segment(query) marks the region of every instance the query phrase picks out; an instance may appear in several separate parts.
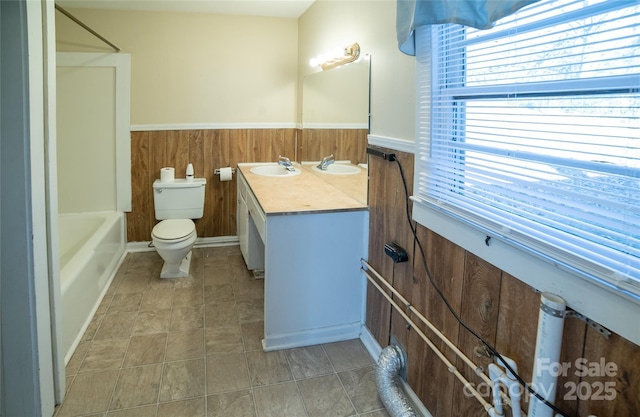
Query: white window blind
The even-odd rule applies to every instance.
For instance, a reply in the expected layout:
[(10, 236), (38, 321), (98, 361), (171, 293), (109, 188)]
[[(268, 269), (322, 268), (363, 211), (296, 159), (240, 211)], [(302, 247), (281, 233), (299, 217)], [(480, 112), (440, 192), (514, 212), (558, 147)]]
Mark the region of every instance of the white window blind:
[(416, 201), (445, 212), (585, 276), (640, 301), (640, 2), (636, 0), (598, 1), (542, 0), (502, 20), (492, 30), (478, 30), (454, 24), (422, 27), (417, 30), (418, 130)]

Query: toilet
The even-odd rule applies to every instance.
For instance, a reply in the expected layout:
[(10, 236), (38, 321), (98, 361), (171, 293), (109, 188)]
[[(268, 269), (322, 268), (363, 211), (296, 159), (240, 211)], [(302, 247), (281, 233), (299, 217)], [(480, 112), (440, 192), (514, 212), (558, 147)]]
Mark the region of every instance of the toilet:
[(192, 249), (197, 237), (194, 220), (203, 217), (206, 178), (194, 178), (192, 179), (177, 179), (166, 182), (159, 180), (153, 182), (155, 218), (160, 221), (152, 230), (152, 243), (158, 253), (164, 261), (160, 278), (175, 278), (188, 277), (189, 273)]

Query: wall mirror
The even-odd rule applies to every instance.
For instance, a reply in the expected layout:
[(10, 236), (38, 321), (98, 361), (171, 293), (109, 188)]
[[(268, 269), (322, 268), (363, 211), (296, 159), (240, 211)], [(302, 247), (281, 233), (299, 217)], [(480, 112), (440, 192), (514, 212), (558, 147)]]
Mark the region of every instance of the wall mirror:
[[(366, 149), (370, 115), (370, 56), (365, 56), (355, 62), (339, 67), (310, 74), (304, 77), (302, 101), (302, 128), (298, 152), (298, 161), (320, 161), (323, 157), (333, 154), (336, 161), (347, 160), (355, 164), (367, 164)], [(356, 176), (348, 176), (314, 173), (360, 201), (367, 203), (367, 170), (362, 167), (362, 172)]]
[(303, 99), (302, 118), (303, 128), (331, 128), (354, 129), (369, 129), (369, 57), (364, 57), (356, 62), (328, 70), (310, 74), (304, 77), (303, 84)]

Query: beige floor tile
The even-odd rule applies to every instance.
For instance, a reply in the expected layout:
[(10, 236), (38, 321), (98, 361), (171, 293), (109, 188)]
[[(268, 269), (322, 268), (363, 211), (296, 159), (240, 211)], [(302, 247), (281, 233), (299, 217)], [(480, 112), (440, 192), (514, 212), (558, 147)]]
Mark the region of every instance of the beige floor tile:
[(357, 414), (340, 381), (334, 373), (329, 375), (297, 381), (298, 386), (306, 408), (309, 417), (348, 417)]
[(377, 391), (375, 372), (375, 367), (367, 367), (348, 371), (340, 372), (338, 376), (358, 414), (380, 409), (384, 407), (378, 396)]
[(73, 381), (75, 378), (75, 376), (66, 376), (65, 379), (65, 392), (68, 393)]
[(153, 404), (157, 402), (161, 376), (162, 372), (162, 364), (156, 364), (123, 369), (120, 372), (109, 410), (114, 410), (130, 408), (138, 406)]
[(293, 379), (284, 351), (278, 351), (266, 352), (259, 350), (246, 353), (247, 360), (252, 387), (274, 384), (289, 381)]
[(166, 279), (160, 278), (160, 271), (150, 279), (147, 291), (153, 291), (165, 289), (173, 289), (175, 286), (175, 279)]
[(145, 292), (140, 306), (140, 312), (146, 311), (167, 310), (171, 308), (173, 300), (173, 288), (161, 288), (150, 290)]
[(206, 327), (216, 327), (237, 325), (239, 324), (238, 320), (237, 307), (235, 302), (221, 302), (219, 303), (211, 303), (205, 305), (205, 319)]
[[(350, 412), (347, 403), (353, 408), (353, 415), (375, 417), (390, 417), (379, 406), (372, 373), (374, 363), (359, 340), (273, 352), (262, 352), (264, 280), (256, 280), (245, 267), (238, 246), (193, 250), (191, 277), (178, 279), (159, 279), (163, 260), (154, 252), (129, 254), (117, 273), (66, 369), (67, 392), (64, 404), (56, 412), (56, 417), (205, 417), (256, 417), (277, 416), (306, 417), (344, 415)], [(314, 413), (307, 414), (305, 406)]]
[(230, 284), (219, 284), (217, 285), (205, 285), (204, 290), (204, 299), (206, 304), (214, 302), (231, 302), (236, 300), (234, 299), (233, 286)]
[(118, 370), (116, 370), (83, 374), (76, 376), (66, 396), (63, 404), (59, 411), (57, 417), (67, 417), (106, 411), (118, 376)]
[(164, 365), (159, 400), (163, 402), (178, 400), (206, 395), (205, 394), (205, 363), (204, 358), (165, 363)]
[(65, 370), (66, 376), (70, 376), (75, 375), (80, 368), (86, 354), (90, 345), (90, 341), (82, 341), (78, 343), (78, 344), (71, 358), (67, 364)]
[(129, 338), (125, 339), (96, 340), (92, 342), (87, 351), (86, 355), (78, 372), (83, 373), (92, 372), (110, 369), (119, 369), (122, 365), (129, 342)]
[(138, 293), (123, 293), (115, 294), (108, 308), (107, 313), (122, 312), (134, 311), (138, 311), (143, 294), (142, 292)]
[[(110, 289), (106, 292), (97, 309), (95, 313), (95, 315), (101, 315), (106, 314), (106, 313), (113, 298), (115, 294), (115, 287), (113, 291), (111, 291), (111, 286)], [(112, 281), (112, 285), (113, 287), (113, 283)]]
[(176, 289), (180, 288), (184, 288), (197, 287), (201, 288), (203, 284), (203, 276), (202, 269), (194, 268), (192, 266), (189, 277), (175, 279), (175, 287)]
[(116, 339), (127, 338), (131, 336), (133, 329), (134, 323), (138, 314), (137, 312), (122, 312), (120, 313), (106, 314), (102, 320), (93, 340)]
[(307, 415), (301, 396), (295, 383), (291, 382), (290, 383), (271, 385), (254, 389), (254, 400), (256, 405), (257, 417), (281, 417), (285, 416), (306, 417)]
[(364, 417), (390, 417), (386, 410), (382, 409), (381, 410), (377, 410), (369, 413), (362, 414), (359, 416)]
[(213, 355), (237, 353), (242, 353), (244, 349), (241, 327), (238, 324), (237, 326), (217, 327), (205, 328), (205, 337), (206, 355)]
[(205, 286), (226, 285), (231, 285), (233, 282), (233, 278), (230, 267), (227, 265), (217, 266), (219, 265), (211, 265), (205, 264), (203, 272)]
[(94, 338), (101, 323), (105, 316), (105, 314), (96, 314), (92, 319), (89, 324), (82, 337), (81, 341), (90, 341)]
[(244, 391), (237, 391), (212, 395), (207, 397), (207, 417), (255, 417), (256, 415), (252, 392), (248, 390)]
[(204, 357), (205, 353), (204, 328), (177, 332), (168, 332), (166, 355), (166, 361), (172, 361)]
[(107, 414), (107, 417), (156, 417), (157, 409), (157, 405), (153, 404), (155, 405), (150, 405), (122, 410), (112, 411)]
[(234, 354), (230, 355), (210, 356), (206, 357), (207, 394), (213, 394), (230, 391), (245, 389), (251, 387), (246, 361), (244, 354)]
[(212, 256), (203, 258), (204, 262), (205, 269), (209, 268), (212, 270), (219, 270), (229, 269), (230, 267), (228, 260), (226, 255), (222, 256)]
[(198, 306), (173, 308), (169, 328), (170, 331), (177, 331), (195, 329), (204, 327), (204, 305), (196, 305)]
[(133, 331), (133, 335), (148, 334), (154, 334), (167, 332), (169, 330), (169, 326), (171, 315), (171, 310), (157, 310), (155, 311), (150, 311), (140, 312), (137, 317)]
[(354, 339), (352, 340), (342, 341), (323, 345), (326, 352), (336, 371), (339, 372), (345, 370), (359, 368), (372, 365), (375, 363), (359, 339)]
[(264, 321), (248, 323), (242, 323), (241, 326), (244, 345), (245, 351), (248, 351), (262, 349), (262, 339), (264, 339)]
[(130, 342), (123, 365), (123, 367), (128, 367), (144, 365), (163, 362), (165, 354), (165, 350), (167, 339), (167, 333), (160, 333), (158, 334), (154, 334), (134, 336), (130, 339)]
[(199, 287), (195, 286), (193, 287), (181, 288), (177, 288), (174, 290), (173, 307), (188, 307), (198, 305), (204, 303), (203, 290), (202, 286)]
[(258, 280), (252, 277), (248, 278), (244, 277), (235, 280), (233, 286), (234, 293), (236, 301), (263, 300), (264, 298), (264, 280)]
[(207, 417), (205, 401), (205, 396), (187, 400), (176, 401), (159, 404), (157, 417)]
[(151, 281), (151, 277), (146, 270), (137, 271), (128, 271), (125, 277), (119, 285), (116, 291), (116, 294), (129, 293), (141, 293), (146, 291), (149, 287)]
[(237, 253), (230, 253), (227, 255), (227, 259), (230, 265), (238, 267), (242, 269), (246, 270), (246, 265), (242, 256), (240, 252), (235, 252)]
[(238, 319), (240, 323), (247, 323), (251, 322), (264, 321), (264, 299), (255, 300), (237, 301)]
[(291, 369), (293, 375), (295, 379), (303, 379), (333, 373), (334, 369), (325, 352), (322, 346), (318, 345), (287, 350), (286, 353)]
[(240, 265), (235, 265), (229, 262), (230, 272), (234, 280), (234, 284), (243, 282), (256, 281), (257, 284), (263, 281), (261, 280), (256, 280), (253, 276), (253, 272), (248, 270), (244, 264)]

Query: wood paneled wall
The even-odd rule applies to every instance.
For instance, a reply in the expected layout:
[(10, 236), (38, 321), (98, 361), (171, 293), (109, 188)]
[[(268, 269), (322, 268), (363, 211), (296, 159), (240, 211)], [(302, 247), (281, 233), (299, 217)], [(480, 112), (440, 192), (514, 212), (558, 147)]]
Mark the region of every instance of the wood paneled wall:
[(239, 162), (276, 162), (280, 154), (294, 160), (313, 160), (318, 160), (332, 152), (337, 159), (348, 159), (360, 162), (366, 160), (361, 156), (366, 154), (366, 130), (355, 134), (351, 131), (331, 130), (319, 134), (307, 135), (296, 129), (213, 129), (209, 130), (143, 131), (131, 132), (132, 188), (132, 211), (127, 214), (127, 238), (129, 242), (150, 241), (151, 231), (157, 221), (154, 214), (152, 183), (159, 178), (161, 167), (175, 167), (177, 178), (184, 178), (187, 164), (192, 162), (196, 177), (207, 178), (204, 213), (203, 218), (196, 221), (198, 237), (236, 236), (236, 179), (222, 183), (214, 172), (217, 168), (229, 166), (235, 168)]
[[(464, 322), (493, 344), (503, 354), (515, 360), (525, 381), (531, 381), (539, 305), (539, 293), (519, 280), (425, 228), (417, 224), (417, 234), (425, 252), (427, 264), (435, 281)], [(389, 281), (470, 358), (486, 370), (491, 360), (486, 357), (477, 357), (473, 352), (481, 343), (458, 323), (435, 292), (426, 275), (423, 261), (408, 225), (404, 193), (398, 164), (371, 157), (369, 163), (370, 244), (369, 263)], [(608, 340), (577, 319), (567, 318), (565, 324), (561, 361), (573, 364), (570, 372), (559, 380), (556, 403), (567, 415), (585, 417), (591, 414), (599, 416), (640, 417), (640, 347), (614, 334)], [(408, 351), (408, 382), (434, 417), (455, 416), (487, 416), (476, 399), (465, 395), (461, 384), (414, 331), (408, 330), (404, 321), (374, 287), (368, 285), (366, 325), (381, 346), (388, 346), (392, 334)], [(614, 400), (596, 400), (592, 395), (589, 399), (563, 400), (564, 396), (569, 393), (564, 384), (569, 382), (586, 384), (595, 393), (599, 383), (614, 383), (616, 392)], [(599, 362), (601, 358), (618, 366), (614, 377), (581, 377), (576, 376), (575, 361), (582, 357), (591, 362)], [(422, 329), (472, 383), (478, 385), (482, 381), (431, 333), (426, 329)], [(384, 243), (394, 240), (410, 254), (409, 262), (396, 264), (383, 252)], [(413, 155), (386, 149), (397, 155), (404, 171), (411, 194), (413, 169)]]
[(367, 162), (366, 150), (368, 129), (302, 129), (300, 132), (300, 138), (298, 142), (298, 161), (311, 161), (320, 160), (324, 157), (333, 154), (336, 160), (348, 160), (355, 164)]
[(216, 130), (140, 131), (131, 134), (132, 171), (132, 212), (127, 214), (127, 233), (128, 241), (150, 241), (152, 227), (157, 223), (154, 212), (152, 183), (160, 177), (160, 168), (169, 166), (176, 168), (176, 178), (184, 178), (187, 163), (193, 164), (196, 177), (206, 177), (205, 205), (203, 218), (196, 220), (198, 237), (236, 236), (235, 212), (236, 208), (236, 181), (221, 182), (214, 172), (217, 168), (230, 166), (235, 168), (239, 162), (264, 162), (277, 160), (278, 155), (295, 155), (296, 129), (249, 129), (227, 130)]

